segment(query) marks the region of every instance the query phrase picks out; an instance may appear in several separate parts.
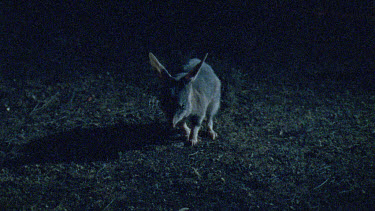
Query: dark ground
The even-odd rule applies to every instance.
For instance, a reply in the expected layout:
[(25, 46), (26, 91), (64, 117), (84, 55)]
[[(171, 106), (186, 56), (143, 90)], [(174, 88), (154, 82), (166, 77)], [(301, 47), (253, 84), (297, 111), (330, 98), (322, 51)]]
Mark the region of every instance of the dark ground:
[[(375, 199), (375, 111), (373, 31), (374, 17), (345, 10), (338, 11), (320, 9), (300, 10), (274, 17), (274, 5), (264, 6), (258, 14), (269, 14), (254, 16), (250, 31), (237, 31), (232, 41), (229, 37), (218, 38), (232, 30), (229, 25), (239, 26), (241, 20), (225, 26), (211, 40), (200, 43), (192, 38), (174, 44), (158, 39), (164, 36), (154, 31), (169, 30), (168, 26), (159, 27), (157, 23), (144, 26), (145, 33), (156, 34), (151, 36), (140, 33), (142, 27), (130, 25), (123, 31), (114, 27), (125, 23), (127, 15), (134, 17), (136, 24), (157, 16), (157, 12), (146, 19), (139, 13), (113, 9), (124, 5), (90, 5), (82, 3), (74, 10), (72, 5), (58, 5), (61, 11), (53, 10), (51, 5), (17, 5), (2, 3), (4, 15), (15, 15), (5, 20), (3, 38), (0, 90), (0, 207), (8, 209), (45, 209), (68, 210), (92, 209), (161, 210), (247, 209), (251, 208), (272, 209), (372, 209)], [(200, 134), (201, 142), (195, 147), (189, 146), (168, 126), (159, 108), (157, 94), (158, 81), (149, 65), (147, 56), (149, 49), (169, 67), (173, 67), (173, 60), (183, 59), (190, 55), (200, 57), (209, 51), (208, 62), (214, 69), (223, 83), (222, 107), (215, 121), (219, 138), (213, 142), (206, 136), (204, 127)], [(88, 17), (88, 14), (99, 14), (97, 18), (90, 17), (81, 25), (75, 25), (74, 18)], [(137, 38), (126, 39), (129, 32), (140, 34)], [(44, 16), (54, 12), (59, 13), (50, 20)], [(230, 13), (222, 12), (223, 17), (232, 17)], [(205, 40), (211, 32), (202, 32)], [(171, 39), (182, 32), (172, 32)], [(62, 19), (65, 10), (72, 11)], [(170, 18), (173, 10), (164, 15)], [(104, 12), (114, 10), (115, 15)], [(59, 25), (56, 30), (50, 23)], [(122, 17), (120, 22), (114, 17)], [(296, 17), (301, 18), (290, 23)]]

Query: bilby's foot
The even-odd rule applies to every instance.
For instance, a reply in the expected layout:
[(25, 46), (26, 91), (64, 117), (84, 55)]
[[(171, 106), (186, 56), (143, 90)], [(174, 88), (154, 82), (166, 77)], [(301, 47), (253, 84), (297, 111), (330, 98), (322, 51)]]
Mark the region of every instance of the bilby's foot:
[(192, 146), (194, 146), (199, 142), (198, 139), (199, 138), (194, 138), (196, 139), (191, 139), (189, 140)]
[(211, 136), (212, 140), (215, 140), (218, 136), (218, 135), (214, 130), (210, 130), (209, 133)]

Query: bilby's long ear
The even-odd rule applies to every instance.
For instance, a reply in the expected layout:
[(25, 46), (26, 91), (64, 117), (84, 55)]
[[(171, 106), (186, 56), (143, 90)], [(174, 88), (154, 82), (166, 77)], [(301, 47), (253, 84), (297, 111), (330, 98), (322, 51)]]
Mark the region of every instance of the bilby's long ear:
[(171, 77), (171, 76), (167, 70), (165, 68), (157, 59), (150, 51), (149, 56), (151, 66), (155, 68), (158, 72), (160, 74), (158, 74), (161, 79), (162, 77), (162, 79)]
[(207, 52), (203, 60), (201, 60), (201, 62), (196, 65), (193, 69), (188, 72), (186, 76), (184, 76), (185, 81), (186, 80), (190, 80), (188, 81), (194, 80), (199, 71), (200, 70), (208, 55), (208, 54)]

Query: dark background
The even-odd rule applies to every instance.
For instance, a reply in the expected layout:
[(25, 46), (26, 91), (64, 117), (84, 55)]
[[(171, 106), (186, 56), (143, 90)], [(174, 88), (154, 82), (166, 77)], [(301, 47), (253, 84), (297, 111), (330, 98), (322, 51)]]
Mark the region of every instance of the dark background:
[[(375, 27), (374, 4), (369, 1), (326, 2), (322, 1), (271, 1), (254, 2), (232, 1), (228, 3), (200, 1), (173, 2), (141, 1), (130, 3), (123, 1), (0, 1), (0, 207), (11, 210), (25, 208), (72, 210), (134, 209), (163, 210), (189, 208), (193, 210), (303, 209), (340, 209), (355, 208), (367, 210), (374, 206), (375, 144), (374, 34)], [(205, 124), (200, 133), (201, 142), (193, 148), (170, 127), (160, 109), (157, 95), (159, 80), (149, 64), (148, 54), (151, 50), (172, 74), (190, 57), (202, 57), (209, 52), (208, 61), (222, 82), (221, 108), (215, 119), (215, 129), (219, 134), (218, 140), (211, 140), (205, 135)]]
[[(177, 3), (173, 1), (139, 1), (135, 2), (111, 1), (106, 2), (96, 1), (6, 1), (1, 3), (1, 76), (10, 79), (28, 77), (41, 77), (46, 81), (53, 82), (92, 72), (112, 72), (134, 77), (140, 76), (143, 71), (148, 71), (148, 52), (151, 51), (172, 69), (183, 57), (202, 57), (207, 51), (210, 57), (230, 61), (233, 66), (250, 70), (252, 65), (262, 63), (274, 64), (278, 71), (294, 74), (303, 72), (312, 79), (337, 79), (367, 81), (374, 70), (374, 9), (375, 5), (369, 1), (348, 1), (344, 3), (337, 1), (316, 1), (312, 3), (297, 1), (231, 1), (227, 3), (204, 1), (189, 1)], [(265, 72), (251, 74), (262, 77)]]

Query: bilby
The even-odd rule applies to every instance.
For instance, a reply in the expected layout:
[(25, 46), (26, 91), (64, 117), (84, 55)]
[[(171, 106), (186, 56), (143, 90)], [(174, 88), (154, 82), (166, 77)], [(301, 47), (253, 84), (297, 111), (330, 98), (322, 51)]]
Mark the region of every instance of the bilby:
[[(221, 82), (214, 72), (211, 66), (206, 63), (207, 53), (203, 60), (196, 59), (191, 59), (184, 67), (182, 72), (172, 76), (153, 54), (149, 53), (150, 62), (152, 67), (156, 69), (162, 82), (162, 86), (159, 98), (161, 105), (161, 107), (167, 118), (171, 122), (174, 127), (178, 126), (184, 129), (187, 139), (192, 145), (196, 145), (198, 142), (198, 133), (205, 117), (207, 117), (209, 132), (213, 140), (219, 135), (213, 130), (213, 118), (218, 111), (220, 106), (221, 90)], [(190, 129), (187, 124), (188, 120), (191, 124), (192, 129)]]

